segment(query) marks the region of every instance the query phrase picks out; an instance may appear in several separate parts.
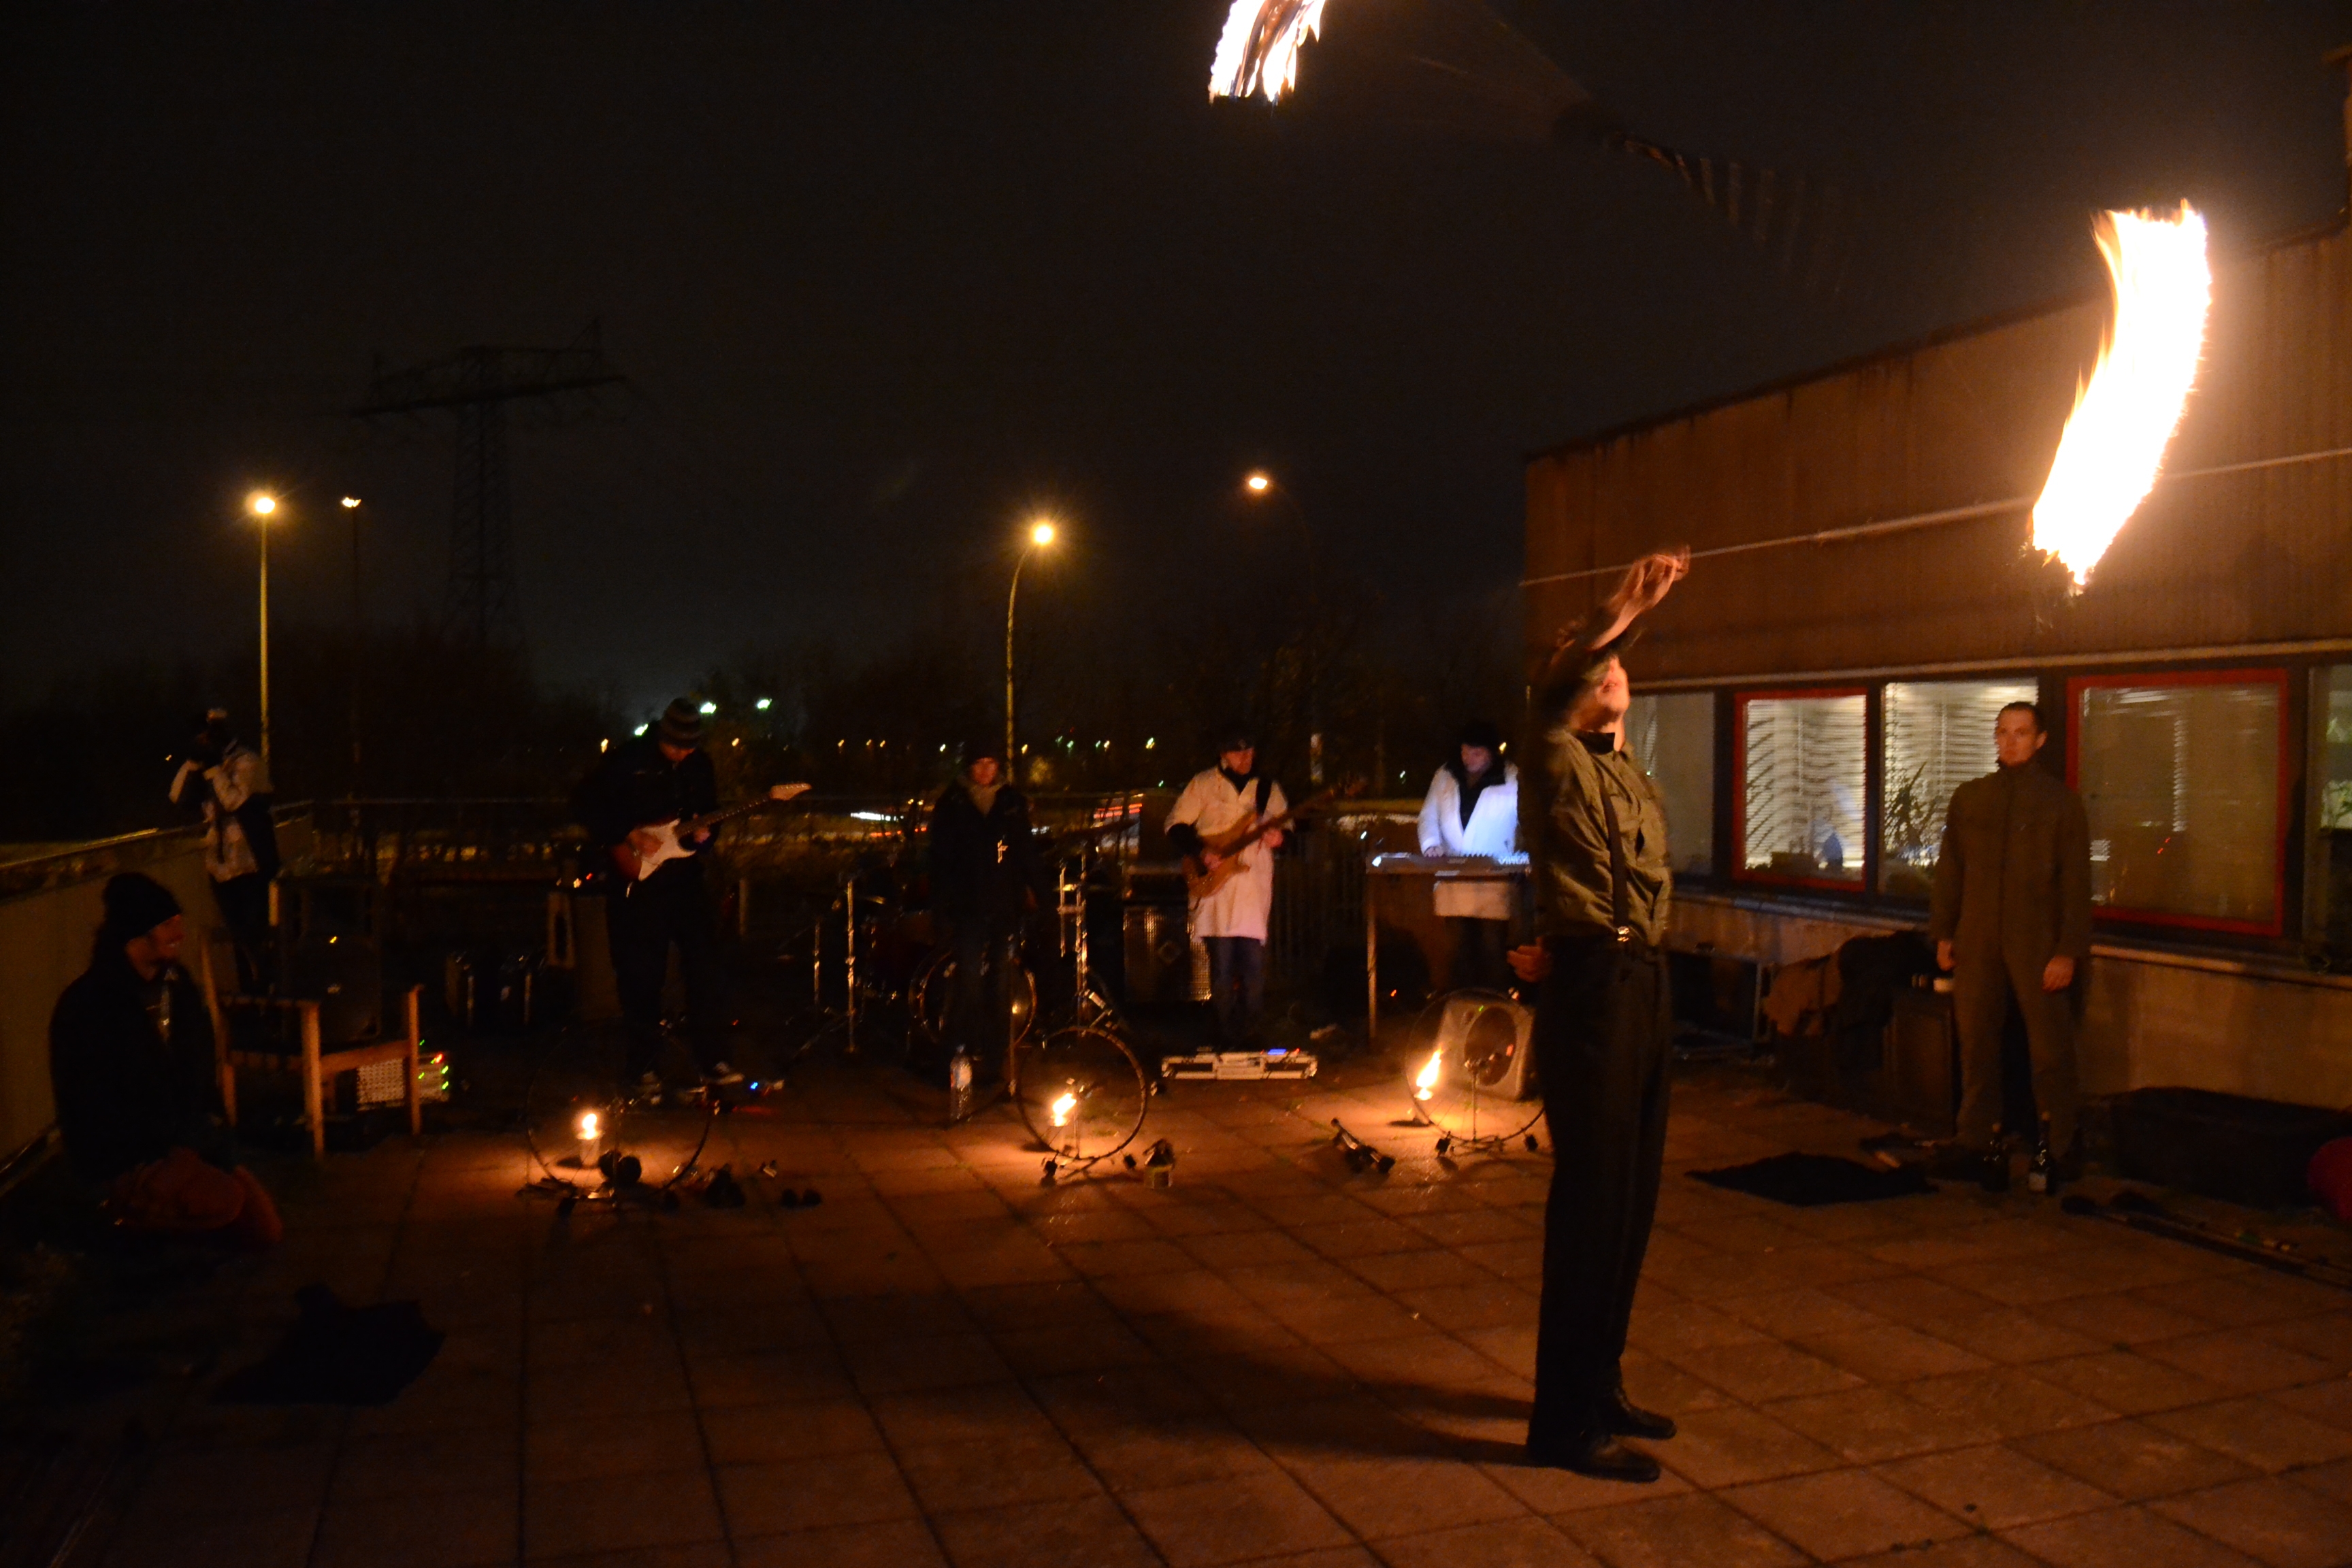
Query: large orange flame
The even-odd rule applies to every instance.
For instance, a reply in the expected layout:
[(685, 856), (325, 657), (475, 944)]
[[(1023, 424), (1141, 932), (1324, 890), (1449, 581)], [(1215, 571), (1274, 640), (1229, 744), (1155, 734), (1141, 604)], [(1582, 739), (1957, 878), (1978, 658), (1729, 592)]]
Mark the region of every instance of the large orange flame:
[(1442, 1043), (1433, 1053), (1428, 1062), (1416, 1077), (1414, 1080), (1416, 1100), (1426, 1101), (1433, 1098), (1435, 1086), (1439, 1080), (1444, 1057), (1444, 1047)]
[(1262, 91), (1269, 102), (1276, 102), (1295, 86), (1299, 48), (1318, 34), (1325, 0), (1234, 0), (1215, 54), (1209, 88), (1210, 97), (1246, 98)]
[(2034, 546), (2065, 564), (2078, 589), (2152, 488), (2197, 374), (2211, 296), (2204, 220), (2184, 201), (2175, 215), (2112, 211), (2098, 219), (2094, 237), (2111, 273), (2116, 313), (2098, 363), (2070, 416), (2047, 481), (2032, 514)]

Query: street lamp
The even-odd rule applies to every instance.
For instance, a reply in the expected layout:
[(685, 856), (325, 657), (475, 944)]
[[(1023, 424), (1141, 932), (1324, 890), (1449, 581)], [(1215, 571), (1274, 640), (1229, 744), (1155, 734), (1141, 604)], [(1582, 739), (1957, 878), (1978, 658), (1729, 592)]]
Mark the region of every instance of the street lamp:
[(1277, 498), (1288, 506), (1300, 531), (1306, 552), (1308, 606), (1305, 645), (1307, 670), (1307, 710), (1310, 783), (1319, 785), (1324, 778), (1323, 738), (1319, 714), (1319, 675), (1317, 646), (1319, 634), (1319, 557), (1315, 532), (1303, 507), (1290, 489), (1264, 470), (1255, 470), (1246, 475), (1242, 485), (1252, 499)]
[(348, 727), (350, 733), (352, 768), (350, 792), (354, 801), (360, 796), (362, 773), (362, 734), (361, 718), (361, 688), (365, 654), (362, 644), (363, 607), (362, 561), (362, 498), (344, 494), (339, 503), (351, 519), (351, 584), (350, 668)]
[(1057, 535), (1054, 521), (1042, 518), (1034, 521), (1028, 531), (1027, 542), (1017, 558), (1008, 594), (1005, 646), (1005, 699), (1004, 767), (1008, 778), (1017, 783), (1017, 760), (1015, 725), (1014, 639), (1018, 586), (1023, 568), (1033, 551), (1052, 546)]
[(268, 552), (269, 521), (278, 510), (279, 503), (270, 492), (257, 490), (247, 498), (247, 508), (258, 523), (259, 546), (258, 598), (258, 640), (259, 697), (258, 714), (259, 749), (265, 766), (270, 759), (269, 679)]

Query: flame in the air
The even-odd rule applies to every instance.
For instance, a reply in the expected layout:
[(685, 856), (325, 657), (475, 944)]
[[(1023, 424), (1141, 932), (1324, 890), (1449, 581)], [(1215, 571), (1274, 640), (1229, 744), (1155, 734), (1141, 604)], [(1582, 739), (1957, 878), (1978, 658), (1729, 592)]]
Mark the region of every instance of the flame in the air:
[(1269, 102), (1276, 102), (1295, 86), (1299, 48), (1317, 35), (1325, 0), (1234, 0), (1215, 54), (1209, 88), (1211, 99), (1225, 96), (1246, 98), (1262, 91)]
[(1416, 1100), (1426, 1101), (1433, 1098), (1434, 1088), (1439, 1080), (1443, 1060), (1444, 1049), (1442, 1044), (1432, 1055), (1428, 1062), (1414, 1079)]
[(2153, 486), (2198, 370), (2210, 297), (2205, 221), (2184, 201), (2174, 216), (2117, 211), (2101, 216), (2094, 236), (2111, 273), (2116, 301), (2114, 321), (2099, 361), (2069, 417), (2053, 468), (2032, 513), (2034, 546), (2063, 563), (2079, 588)]
[(582, 1141), (593, 1141), (599, 1137), (601, 1130), (601, 1117), (593, 1110), (582, 1113), (578, 1122), (578, 1134)]
[(1076, 1093), (1066, 1091), (1051, 1102), (1052, 1126), (1061, 1128), (1067, 1125), (1068, 1118), (1077, 1103)]

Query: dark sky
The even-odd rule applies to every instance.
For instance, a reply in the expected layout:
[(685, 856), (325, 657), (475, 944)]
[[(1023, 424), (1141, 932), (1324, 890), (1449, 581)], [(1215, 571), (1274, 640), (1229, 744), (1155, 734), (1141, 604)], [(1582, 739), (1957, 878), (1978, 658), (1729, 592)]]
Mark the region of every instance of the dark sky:
[[(514, 513), (525, 624), (542, 669), (650, 700), (739, 646), (826, 635), (873, 647), (928, 616), (994, 614), (1013, 526), (1039, 505), (1065, 518), (1074, 547), (1035, 580), (1070, 629), (1108, 647), (1235, 563), (1267, 560), (1231, 486), (1249, 465), (1276, 468), (1311, 510), (1338, 584), (1378, 584), (1398, 600), (1496, 594), (1517, 576), (1522, 454), (1559, 440), (2095, 283), (2086, 219), (2096, 206), (2191, 197), (2228, 247), (2333, 219), (2345, 200), (2340, 89), (2318, 57), (2352, 37), (2350, 5), (1496, 2), (1643, 135), (1836, 184), (1842, 288), (1797, 281), (1656, 169), (1591, 151), (1465, 137), (1205, 100), (1205, 72), (1225, 0), (772, 0), (766, 3), (341, 5), (22, 5), (0, 26), (5, 123), (0, 493), (14, 576), (0, 625), (0, 700), (24, 698), (62, 671), (129, 654), (217, 654), (250, 634), (251, 535), (235, 508), (251, 484), (281, 486), (293, 503), (274, 562), (282, 613), (319, 621), (346, 613), (349, 540), (335, 496), (367, 498), (370, 616), (402, 618), (440, 605), (451, 488), (446, 426), (367, 427), (346, 418), (378, 351), (398, 364), (475, 342), (562, 343), (592, 317), (631, 389), (590, 418), (515, 434)], [(1400, 0), (1330, 0), (1331, 27), (1368, 24)]]

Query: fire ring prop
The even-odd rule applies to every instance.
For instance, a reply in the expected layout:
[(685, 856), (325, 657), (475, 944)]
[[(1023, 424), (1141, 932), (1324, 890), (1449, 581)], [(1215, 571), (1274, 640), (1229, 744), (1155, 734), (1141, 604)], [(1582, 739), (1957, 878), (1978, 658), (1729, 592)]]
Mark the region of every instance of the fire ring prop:
[(1532, 1011), (1500, 992), (1465, 988), (1434, 997), (1416, 1018), (1406, 1051), (1406, 1085), (1413, 1119), (1436, 1131), (1436, 1152), (1486, 1152), (1521, 1142), (1531, 1152), (1538, 1145), (1529, 1132), (1541, 1115), (1531, 1042)]

